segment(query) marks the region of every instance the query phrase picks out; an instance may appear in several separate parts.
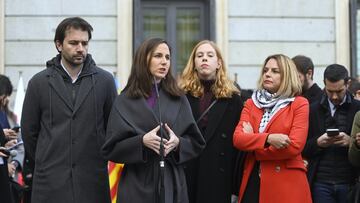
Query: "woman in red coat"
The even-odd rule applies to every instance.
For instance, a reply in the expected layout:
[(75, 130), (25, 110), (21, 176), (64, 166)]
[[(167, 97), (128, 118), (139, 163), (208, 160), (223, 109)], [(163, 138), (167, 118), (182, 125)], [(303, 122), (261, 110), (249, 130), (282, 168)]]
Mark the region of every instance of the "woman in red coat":
[(301, 154), (307, 138), (308, 126), (309, 105), (306, 99), (299, 96), (301, 93), (301, 86), (295, 66), (291, 59), (284, 55), (279, 54), (270, 56), (265, 60), (258, 83), (258, 89), (246, 103), (242, 112), (240, 121), (235, 130), (233, 140), (235, 147), (248, 152), (245, 162), (242, 181), (239, 194), (239, 203), (266, 203), (289, 203), (307, 203), (312, 202), (310, 191), (306, 176), (306, 167), (303, 161)]

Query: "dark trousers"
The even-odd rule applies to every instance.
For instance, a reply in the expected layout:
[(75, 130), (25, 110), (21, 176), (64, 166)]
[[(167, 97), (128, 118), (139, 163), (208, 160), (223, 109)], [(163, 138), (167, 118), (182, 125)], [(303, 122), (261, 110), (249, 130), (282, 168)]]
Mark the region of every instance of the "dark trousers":
[(23, 203), (31, 203), (31, 192), (32, 192), (30, 188), (28, 190), (27, 188), (24, 192), (23, 197)]
[(9, 178), (8, 174), (7, 163), (5, 162), (4, 164), (0, 165), (0, 202), (3, 203), (13, 203), (12, 196), (10, 188)]
[(348, 196), (350, 189), (350, 185), (348, 184), (332, 184), (315, 182), (313, 186), (312, 197), (313, 195), (313, 202), (316, 203), (348, 203)]

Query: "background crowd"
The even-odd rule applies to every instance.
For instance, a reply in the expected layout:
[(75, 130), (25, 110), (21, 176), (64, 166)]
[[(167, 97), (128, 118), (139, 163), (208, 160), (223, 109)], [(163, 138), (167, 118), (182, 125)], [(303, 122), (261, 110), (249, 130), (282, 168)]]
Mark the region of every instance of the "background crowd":
[(291, 58), (282, 54), (272, 54), (265, 59), (258, 78), (257, 89), (250, 92), (243, 90), (228, 77), (226, 62), (220, 50), (214, 42), (207, 40), (200, 41), (194, 47), (182, 73), (177, 80), (171, 73), (171, 47), (164, 39), (156, 38), (147, 39), (136, 49), (129, 78), (124, 89), (117, 95), (112, 75), (97, 66), (88, 51), (93, 29), (87, 21), (78, 17), (71, 17), (63, 20), (57, 27), (54, 42), (58, 55), (48, 61), (44, 70), (38, 73), (30, 80), (24, 101), (20, 128), (17, 117), (8, 106), (13, 87), (8, 77), (0, 75), (0, 145), (0, 200), (5, 203), (30, 202), (38, 203), (47, 202), (110, 202), (107, 162), (111, 161), (124, 164), (117, 190), (117, 203), (137, 202), (172, 203), (237, 202), (241, 203), (296, 202), (335, 203), (360, 202), (359, 167), (360, 163), (360, 82), (355, 78), (351, 78), (346, 68), (339, 64), (329, 64), (323, 73), (324, 88), (313, 82), (314, 66), (310, 57), (298, 55)]

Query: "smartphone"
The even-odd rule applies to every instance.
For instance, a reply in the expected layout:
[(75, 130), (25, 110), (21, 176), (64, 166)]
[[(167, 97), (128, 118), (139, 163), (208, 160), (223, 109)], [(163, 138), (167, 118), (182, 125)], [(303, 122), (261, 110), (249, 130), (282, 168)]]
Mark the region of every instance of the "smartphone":
[(7, 156), (11, 155), (10, 154), (10, 150), (9, 150), (5, 148), (1, 148), (0, 151), (1, 152)]
[(18, 142), (14, 145), (8, 148), (5, 149), (8, 150), (9, 150), (9, 151), (15, 148), (20, 145), (23, 145), (24, 144), (22, 140)]
[(334, 136), (339, 135), (339, 129), (327, 129), (326, 132), (329, 137), (333, 137)]
[(12, 131), (19, 132), (20, 128), (20, 126), (15, 126), (11, 129), (14, 130)]

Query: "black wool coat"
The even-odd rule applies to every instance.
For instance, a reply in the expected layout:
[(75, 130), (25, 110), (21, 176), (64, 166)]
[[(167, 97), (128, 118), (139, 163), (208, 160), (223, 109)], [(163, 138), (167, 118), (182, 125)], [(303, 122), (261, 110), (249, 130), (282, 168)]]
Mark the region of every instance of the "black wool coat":
[[(151, 109), (144, 98), (132, 99), (126, 96), (125, 90), (117, 98), (110, 114), (106, 141), (102, 149), (103, 155), (111, 161), (125, 164), (118, 187), (117, 202), (126, 203), (158, 203), (159, 185), (159, 155), (143, 145), (143, 136), (154, 128), (159, 125), (159, 107), (156, 103), (154, 109)], [(162, 123), (167, 123), (178, 137), (180, 141), (177, 151), (171, 152), (165, 159), (165, 185), (166, 203), (188, 203), (187, 189), (185, 176), (183, 168), (183, 163), (198, 156), (204, 147), (205, 143), (197, 126), (192, 115), (189, 104), (185, 96), (174, 98), (162, 90), (160, 90), (161, 117)], [(163, 131), (164, 138), (168, 139), (167, 133)]]
[[(231, 98), (225, 98), (219, 99), (209, 111), (208, 114), (208, 123), (205, 132), (202, 133), (206, 142), (206, 146), (200, 156), (186, 164), (186, 173), (189, 192), (190, 203), (220, 203), (230, 202), (233, 191), (239, 192), (239, 187), (235, 188), (231, 187), (240, 185), (237, 181), (236, 176), (241, 176), (241, 174), (233, 174), (236, 173), (243, 173), (240, 171), (234, 171), (239, 156), (243, 156), (243, 154), (233, 147), (233, 135), (235, 128), (239, 122), (241, 111), (243, 107), (243, 102), (239, 95), (234, 94)], [(187, 94), (187, 97), (190, 103), (195, 120), (196, 120), (200, 117), (199, 108), (199, 101), (200, 99)], [(237, 168), (241, 168), (241, 166), (237, 166)]]
[(322, 96), (324, 93), (322, 89), (315, 83), (307, 90), (306, 90), (303, 96), (309, 101), (309, 104), (311, 104), (317, 101), (320, 101), (322, 97)]
[(60, 60), (60, 54), (47, 63), (47, 68), (34, 76), (29, 82), (23, 106), (21, 125), (25, 149), (30, 158), (35, 160), (32, 190), (32, 202), (41, 203), (61, 203), (66, 202), (73, 203), (88, 202), (86, 203), (110, 202), (107, 162), (100, 154), (100, 149), (104, 141), (107, 122), (111, 107), (116, 95), (116, 90), (113, 78), (111, 74), (97, 67), (89, 54), (86, 59), (81, 73), (78, 78), (79, 86), (75, 100), (71, 99), (73, 92), (65, 84), (64, 77), (68, 77), (61, 67)]

